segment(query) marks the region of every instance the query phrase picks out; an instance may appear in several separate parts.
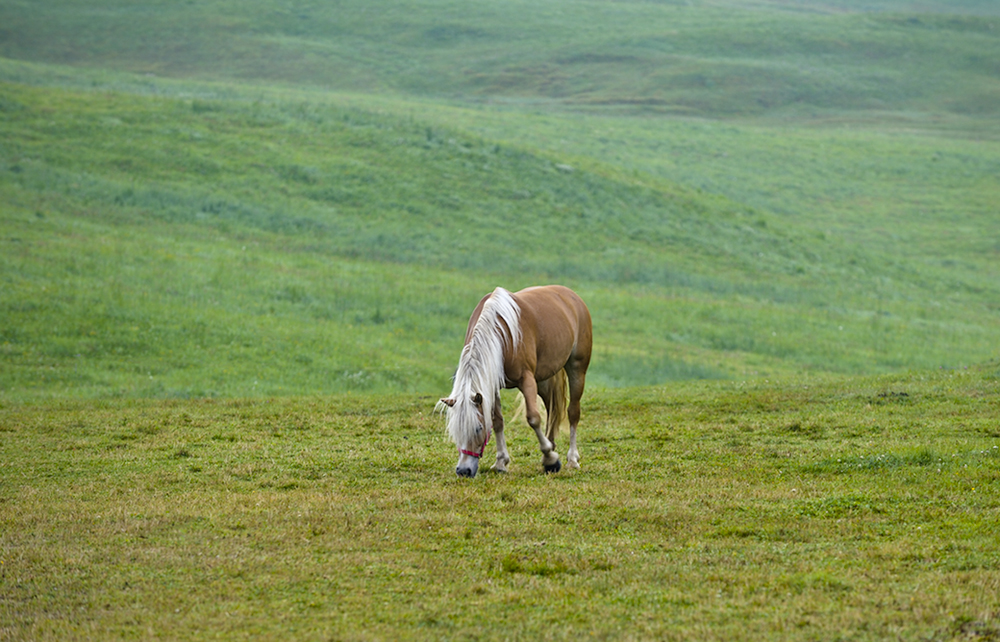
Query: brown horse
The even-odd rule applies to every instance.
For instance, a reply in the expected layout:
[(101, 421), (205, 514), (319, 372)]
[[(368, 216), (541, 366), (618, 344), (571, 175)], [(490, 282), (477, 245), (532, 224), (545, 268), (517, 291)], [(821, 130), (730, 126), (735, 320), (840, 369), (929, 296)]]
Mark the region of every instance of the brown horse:
[[(438, 408), (447, 412), (448, 431), (461, 453), (455, 472), (461, 477), (474, 477), (491, 432), (495, 432), (497, 453), (493, 470), (505, 473), (511, 460), (504, 438), (504, 422), (500, 406), (500, 389), (517, 387), (523, 395), (527, 422), (535, 431), (543, 457), (542, 461), (545, 472), (557, 472), (562, 468), (555, 444), (560, 423), (568, 417), (570, 429), (568, 460), (570, 468), (579, 468), (579, 455), (576, 444), (576, 431), (580, 415), (580, 404), (592, 347), (592, 326), (589, 311), (578, 295), (564, 286), (552, 285), (525, 289), (513, 294), (499, 287), (481, 300), (471, 315), (451, 395), (439, 402)], [(540, 395), (547, 410), (547, 431), (543, 433), (537, 400)]]

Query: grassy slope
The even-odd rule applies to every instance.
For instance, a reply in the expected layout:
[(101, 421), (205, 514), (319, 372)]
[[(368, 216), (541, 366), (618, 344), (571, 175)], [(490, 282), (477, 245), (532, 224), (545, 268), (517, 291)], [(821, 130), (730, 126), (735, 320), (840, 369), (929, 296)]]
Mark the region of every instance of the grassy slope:
[[(991, 9), (975, 2), (920, 5), (884, 2), (867, 14), (851, 3), (650, 3), (528, 4), (415, 3), (399, 6), (242, 3), (65, 5), (54, 1), (0, 6), (4, 56), (79, 65), (77, 69), (4, 62), (3, 117), (3, 389), (12, 400), (64, 395), (223, 396), (370, 389), (439, 390), (448, 379), (467, 309), (498, 282), (514, 288), (543, 280), (565, 280), (592, 301), (600, 342), (593, 384), (648, 384), (679, 377), (822, 371), (849, 372), (961, 365), (993, 354), (997, 331), (996, 244), (991, 241), (998, 157), (990, 93), (996, 82)], [(200, 79), (258, 81), (257, 87), (130, 76), (85, 65)], [(663, 119), (663, 111), (730, 118), (730, 122)], [(364, 89), (364, 94), (330, 95), (321, 88)]]
[[(587, 267), (595, 280), (647, 267), (602, 256), (610, 230), (600, 219), (610, 212), (598, 202), (594, 224), (577, 238), (560, 224), (515, 225), (523, 201), (538, 200), (534, 214), (553, 218), (569, 198), (633, 198), (649, 211), (691, 208), (691, 202), (672, 206), (664, 195), (582, 175), (564, 176), (547, 161), (487, 145), (439, 139), (420, 126), (330, 109), (302, 116), (301, 105), (263, 107), (71, 94), (13, 89), (7, 94), (10, 161), (6, 169), (8, 244), (5, 349), (28, 383), (48, 369), (79, 371), (81, 365), (119, 352), (121, 361), (148, 356), (160, 365), (133, 367), (148, 374), (200, 369), (184, 362), (235, 362), (275, 370), (297, 370), (294, 351), (270, 348), (271, 359), (250, 359), (235, 347), (273, 336), (254, 324), (286, 324), (284, 334), (300, 336), (310, 354), (330, 353), (350, 365), (327, 367), (327, 377), (370, 370), (382, 386), (441, 385), (470, 305), (499, 278), (494, 271), (456, 288), (457, 277), (427, 272), (432, 266), (483, 270), (492, 263), (505, 266), (503, 279), (535, 280), (540, 273), (564, 276)], [(457, 222), (474, 230), (487, 207), (505, 214), (480, 233), (448, 242)], [(536, 250), (554, 238), (582, 248), (570, 261)], [(122, 376), (133, 381), (97, 380), (122, 394), (136, 393), (134, 372)], [(377, 346), (392, 336), (396, 341), (350, 356), (359, 332)], [(304, 389), (343, 389), (351, 380), (308, 384)], [(176, 382), (165, 394), (204, 394), (213, 388), (188, 390)], [(654, 268), (674, 280), (692, 278), (682, 269)], [(713, 221), (692, 221), (696, 234), (721, 227)], [(241, 368), (233, 373), (247, 395), (250, 375)], [(415, 353), (409, 363), (387, 364), (399, 351)], [(638, 216), (613, 221), (616, 230), (642, 222)], [(215, 392), (230, 394), (234, 390), (216, 373)], [(408, 169), (388, 167), (390, 159), (413, 164), (413, 156), (422, 161)], [(582, 197), (569, 187), (597, 181)], [(427, 353), (446, 345), (451, 348), (447, 359)], [(374, 284), (389, 281), (400, 297)], [(277, 393), (290, 388), (270, 386), (256, 392)], [(433, 329), (433, 319), (444, 314), (443, 326)]]
[[(444, 384), (468, 307), (493, 284), (561, 280), (582, 288), (591, 300), (602, 341), (597, 383), (650, 383), (661, 378), (752, 370), (754, 353), (772, 368), (846, 371), (970, 362), (990, 348), (994, 312), (981, 303), (995, 288), (981, 272), (956, 293), (940, 269), (911, 274), (871, 248), (856, 247), (769, 213), (581, 157), (572, 172), (560, 171), (552, 160), (416, 122), (306, 101), (255, 102), (141, 97), (8, 86), (5, 96), (7, 219), (5, 353), (13, 366), (5, 376), (18, 394), (39, 394), (55, 380), (59, 394), (222, 395), (338, 390), (372, 387), (434, 390)], [(947, 312), (925, 300), (929, 293), (950, 303)], [(459, 286), (455, 268), (480, 276)], [(880, 268), (879, 292), (867, 291)]]
[(691, 2), (580, 2), (572, 1), (477, 3), (442, 1), (317, 3), (219, 0), (197, 4), (105, 2), (97, 6), (50, 0), (35, 2), (4, 3), (4, 56), (188, 77), (272, 81), (368, 92), (388, 91), (422, 95), (545, 100), (580, 105), (644, 105), (703, 115), (754, 114), (789, 108), (947, 111), (996, 115), (998, 105), (996, 8), (983, 2), (928, 2), (915, 10), (910, 2), (883, 2), (874, 14), (871, 3)]
[(454, 457), (428, 399), (407, 395), (243, 401), (153, 401), (75, 402), (0, 408), (0, 634), (13, 639), (125, 639), (141, 637), (256, 639), (679, 639), (774, 640), (991, 639), (1000, 633), (997, 433), (1000, 375), (997, 362), (968, 371), (776, 384), (719, 382), (596, 392), (585, 399), (581, 471), (542, 476), (534, 438), (523, 424), (511, 426), (512, 472), (504, 477), (484, 473), (472, 483), (453, 477)]

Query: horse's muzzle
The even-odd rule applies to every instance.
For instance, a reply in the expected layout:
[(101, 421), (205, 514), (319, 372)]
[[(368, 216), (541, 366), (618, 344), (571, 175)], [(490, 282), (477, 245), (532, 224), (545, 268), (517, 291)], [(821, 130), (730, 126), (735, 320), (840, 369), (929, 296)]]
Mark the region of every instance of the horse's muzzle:
[(460, 456), (456, 466), (456, 474), (460, 477), (464, 477), (471, 478), (475, 477), (478, 471), (480, 461), (479, 457), (473, 456), (463, 452)]

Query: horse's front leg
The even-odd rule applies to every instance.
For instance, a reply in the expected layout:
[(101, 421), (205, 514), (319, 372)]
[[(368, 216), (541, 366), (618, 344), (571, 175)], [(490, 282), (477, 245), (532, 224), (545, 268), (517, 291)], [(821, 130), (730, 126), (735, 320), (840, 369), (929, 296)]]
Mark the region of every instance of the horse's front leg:
[(501, 406), (501, 401), (498, 393), (495, 398), (493, 409), (492, 422), (496, 440), (496, 463), (491, 467), (494, 472), (507, 473), (507, 467), (511, 460), (505, 441), (504, 430), (504, 421)]
[(538, 387), (533, 373), (526, 372), (519, 387), (524, 397), (526, 416), (526, 421), (536, 434), (543, 457), (542, 462), (545, 472), (558, 472), (561, 468), (559, 455), (555, 450), (555, 445), (548, 439), (542, 426), (541, 417), (538, 407)]

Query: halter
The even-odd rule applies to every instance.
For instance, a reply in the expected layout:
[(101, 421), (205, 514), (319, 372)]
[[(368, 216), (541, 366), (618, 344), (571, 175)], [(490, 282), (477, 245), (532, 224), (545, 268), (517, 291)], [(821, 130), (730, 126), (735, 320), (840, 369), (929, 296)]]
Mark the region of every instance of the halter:
[(466, 455), (479, 459), (484, 453), (487, 444), (489, 440), (490, 432), (487, 428), (486, 437), (483, 444), (478, 453), (470, 450), (460, 449), (460, 453)]

